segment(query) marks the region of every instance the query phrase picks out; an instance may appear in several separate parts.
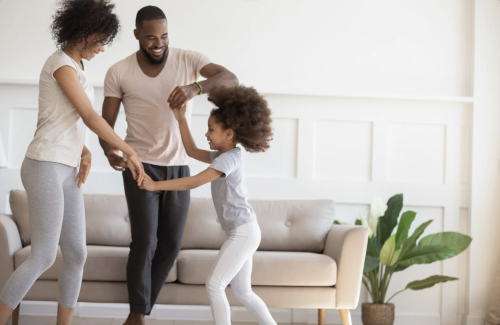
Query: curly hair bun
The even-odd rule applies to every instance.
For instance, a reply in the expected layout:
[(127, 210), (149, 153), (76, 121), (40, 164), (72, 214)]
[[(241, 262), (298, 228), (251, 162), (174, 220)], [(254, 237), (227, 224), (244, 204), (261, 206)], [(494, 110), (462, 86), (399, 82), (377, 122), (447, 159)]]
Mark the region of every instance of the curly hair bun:
[(272, 121), (271, 116), (271, 111), (268, 107), (267, 101), (252, 87), (247, 87), (241, 85), (234, 87), (221, 87), (213, 89), (210, 93), (208, 100), (218, 106), (211, 111), (211, 116), (214, 116), (217, 122), (222, 124), (225, 129), (231, 128), (235, 133), (235, 141), (241, 144), (248, 152), (264, 152), (270, 147), (269, 143), (272, 139), (273, 134), (271, 125)]
[(52, 18), (51, 31), (57, 47), (62, 50), (67, 46), (74, 44), (86, 39), (92, 35), (96, 35), (96, 43), (108, 44), (112, 42), (116, 36), (120, 26), (117, 16), (113, 13), (114, 5), (108, 0), (65, 0), (58, 2), (59, 6)]

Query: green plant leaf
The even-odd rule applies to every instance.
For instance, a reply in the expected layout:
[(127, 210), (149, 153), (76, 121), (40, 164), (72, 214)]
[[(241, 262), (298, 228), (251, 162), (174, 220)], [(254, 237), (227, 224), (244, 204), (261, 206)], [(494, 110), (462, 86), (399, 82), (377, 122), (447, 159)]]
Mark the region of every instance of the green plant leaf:
[(406, 286), (406, 288), (395, 293), (392, 297), (388, 299), (386, 303), (388, 303), (397, 295), (402, 292), (409, 289), (414, 290), (421, 290), (432, 287), (433, 286), (438, 283), (443, 283), (445, 282), (458, 280), (458, 278), (449, 277), (447, 276), (438, 275), (434, 275), (424, 279), (411, 282)]
[(377, 238), (373, 236), (368, 238), (367, 249), (367, 255), (374, 257), (379, 257), (379, 251), (377, 245)]
[[(416, 243), (418, 239), (423, 233), (427, 227), (431, 224), (433, 220), (430, 220), (422, 224), (415, 230), (411, 236), (404, 241), (401, 249), (400, 260), (405, 259), (407, 253), (413, 249), (416, 245)], [(398, 264), (396, 268), (395, 267), (395, 272), (398, 272), (403, 270), (410, 266), (411, 265), (401, 265), (399, 262), (395, 264)]]
[(410, 266), (416, 264), (429, 264), (438, 261), (446, 259), (454, 256), (453, 252), (445, 246), (437, 245), (433, 245), (431, 246), (426, 246), (422, 247), (418, 246), (407, 252), (399, 261), (399, 265), (404, 266)]
[(364, 268), (363, 272), (366, 273), (370, 272), (374, 270), (378, 267), (379, 267), (380, 259), (377, 257), (366, 255), (365, 260)]
[(389, 199), (387, 203), (387, 209), (382, 217), (379, 218), (377, 235), (380, 243), (383, 246), (392, 233), (397, 224), (397, 220), (399, 216), (403, 206), (403, 194), (397, 194)]
[(438, 245), (444, 246), (448, 248), (455, 256), (459, 254), (468, 248), (473, 238), (459, 233), (453, 232), (442, 232), (440, 233), (432, 234), (425, 237), (420, 240), (418, 244), (419, 247)]
[(356, 219), (355, 224), (356, 225), (361, 226), (362, 224), (360, 219)]
[(399, 250), (400, 249), (402, 244), (408, 237), (409, 230), (415, 218), (416, 214), (415, 212), (411, 211), (407, 211), (402, 214), (402, 215), (399, 222), (395, 240), (396, 240), (395, 250)]
[(389, 237), (384, 244), (380, 253), (380, 261), (386, 266), (393, 266), (396, 262), (401, 252), (401, 250), (395, 250), (395, 239), (396, 235), (391, 235), (393, 236)]
[(451, 258), (459, 254), (469, 247), (472, 239), (468, 236), (453, 232), (444, 232), (442, 233), (432, 234), (425, 237), (419, 241), (417, 246), (415, 246), (410, 250), (406, 251), (399, 261), (399, 266), (406, 267), (416, 264), (427, 264)]
[(405, 290), (407, 289), (416, 290), (420, 290), (432, 287), (433, 286), (438, 283), (443, 283), (445, 282), (458, 280), (458, 278), (451, 277), (439, 275), (434, 275), (425, 279), (411, 282), (407, 285)]

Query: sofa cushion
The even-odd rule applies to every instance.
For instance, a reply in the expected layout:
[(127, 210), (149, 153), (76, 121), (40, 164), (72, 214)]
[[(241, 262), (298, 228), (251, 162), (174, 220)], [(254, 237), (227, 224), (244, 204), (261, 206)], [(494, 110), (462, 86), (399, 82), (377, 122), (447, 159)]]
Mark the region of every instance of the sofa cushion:
[[(330, 200), (309, 200), (275, 201), (251, 200), (249, 202), (255, 210), (262, 233), (262, 240), (258, 250), (275, 251), (287, 251), (322, 252), (327, 235), (332, 225), (334, 217), (334, 202)], [(182, 247), (184, 249), (220, 249), (226, 238), (218, 221), (212, 199), (192, 198), (190, 207)]]
[(86, 239), (88, 245), (97, 245), (120, 246), (129, 247), (131, 240), (130, 224), (128, 214), (128, 209), (125, 196), (121, 195), (88, 195), (84, 195), (86, 223)]
[[(86, 281), (126, 281), (126, 268), (129, 252), (129, 247), (87, 246), (87, 259), (84, 267), (83, 280)], [(43, 273), (39, 279), (44, 280), (57, 280), (61, 271), (63, 263), (63, 256), (59, 247), (55, 263), (48, 270)], [(31, 253), (31, 246), (27, 246), (15, 253), (15, 267), (17, 268), (28, 258)], [(173, 282), (177, 280), (177, 266), (176, 261), (166, 281), (167, 282)]]
[[(97, 245), (120, 246), (128, 247), (130, 243), (131, 239), (127, 205), (124, 195), (84, 195), (86, 223), (86, 236), (87, 244), (92, 245)], [(31, 234), (29, 220), (29, 216), (27, 195), (25, 191), (17, 190), (10, 191), (10, 204), (14, 219), (19, 229), (23, 246), (31, 245)]]
[[(275, 286), (331, 286), (335, 285), (336, 281), (337, 266), (334, 260), (328, 256), (322, 254), (299, 252), (282, 252), (258, 251), (253, 255), (252, 285)], [(177, 261), (178, 265), (178, 281), (184, 284), (204, 284), (212, 270), (218, 251), (216, 250), (182, 250), (179, 254)]]

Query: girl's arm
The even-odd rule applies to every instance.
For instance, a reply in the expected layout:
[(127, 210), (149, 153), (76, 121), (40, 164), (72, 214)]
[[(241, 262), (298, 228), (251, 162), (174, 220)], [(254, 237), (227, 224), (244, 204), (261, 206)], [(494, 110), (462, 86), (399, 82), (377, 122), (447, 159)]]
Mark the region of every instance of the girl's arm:
[(208, 168), (200, 173), (194, 176), (190, 177), (186, 177), (178, 179), (173, 180), (154, 182), (146, 173), (144, 180), (140, 186), (141, 189), (145, 189), (149, 191), (183, 191), (193, 189), (210, 182), (220, 177), (223, 173), (212, 168)]
[(199, 149), (196, 145), (188, 126), (187, 120), (185, 116), (186, 110), (186, 103), (181, 108), (172, 110), (177, 120), (178, 120), (183, 144), (188, 155), (189, 156), (195, 159), (209, 164), (211, 163), (210, 156), (210, 151)]
[(74, 69), (68, 66), (63, 66), (54, 72), (54, 78), (56, 79), (86, 125), (101, 138), (128, 155), (129, 168), (140, 185), (144, 176), (144, 171), (142, 163), (139, 160), (134, 150), (119, 137), (102, 117), (95, 112), (90, 101), (82, 87), (79, 81), (76, 73)]

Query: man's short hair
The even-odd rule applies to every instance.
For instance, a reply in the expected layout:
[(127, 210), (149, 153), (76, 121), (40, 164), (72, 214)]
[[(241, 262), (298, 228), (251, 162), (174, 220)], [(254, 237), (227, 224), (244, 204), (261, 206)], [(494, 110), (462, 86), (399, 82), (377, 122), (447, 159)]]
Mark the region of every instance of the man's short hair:
[(163, 11), (159, 8), (155, 6), (147, 6), (142, 8), (137, 12), (136, 19), (136, 28), (142, 28), (143, 22), (146, 21), (159, 20), (166, 19), (166, 17)]

